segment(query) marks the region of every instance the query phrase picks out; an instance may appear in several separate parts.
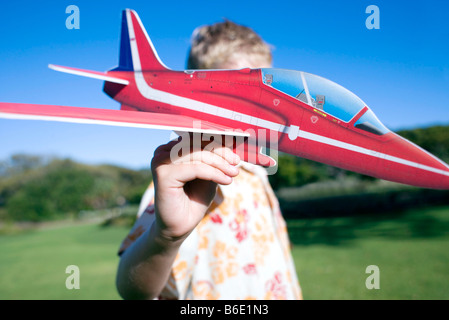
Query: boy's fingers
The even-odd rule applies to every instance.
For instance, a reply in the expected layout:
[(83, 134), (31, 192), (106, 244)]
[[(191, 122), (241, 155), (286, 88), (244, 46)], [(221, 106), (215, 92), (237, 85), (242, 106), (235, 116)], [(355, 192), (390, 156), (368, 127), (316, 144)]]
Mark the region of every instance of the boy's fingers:
[(221, 170), (227, 174), (234, 176), (238, 174), (238, 170), (233, 166), (238, 164), (240, 160), (239, 156), (236, 154), (228, 147), (223, 146), (220, 139), (220, 144), (216, 140), (210, 141), (203, 141), (202, 145), (194, 146), (191, 139), (183, 137), (179, 137), (177, 140), (173, 140), (166, 144), (160, 146), (155, 150), (151, 165), (152, 167), (156, 167), (162, 164), (178, 163), (196, 161), (201, 161), (213, 166)]
[(175, 179), (180, 182), (180, 186), (183, 186), (186, 182), (192, 181), (196, 179), (200, 179), (208, 181), (212, 181), (218, 184), (222, 184), (227, 185), (232, 182), (232, 178), (219, 169), (203, 162), (198, 162), (196, 163), (183, 163), (179, 164), (179, 168), (176, 173), (172, 171), (171, 174), (176, 174)]
[(236, 176), (239, 172), (238, 168), (232, 165), (222, 157), (212, 152), (208, 151), (196, 151), (192, 153), (178, 159), (174, 161), (174, 164), (185, 163), (204, 163), (215, 168), (220, 170), (227, 175), (232, 176)]
[(206, 151), (210, 151), (226, 160), (228, 162), (233, 165), (237, 165), (240, 161), (240, 157), (231, 150), (230, 148), (222, 146), (216, 145), (218, 146), (212, 146), (208, 145), (203, 149)]

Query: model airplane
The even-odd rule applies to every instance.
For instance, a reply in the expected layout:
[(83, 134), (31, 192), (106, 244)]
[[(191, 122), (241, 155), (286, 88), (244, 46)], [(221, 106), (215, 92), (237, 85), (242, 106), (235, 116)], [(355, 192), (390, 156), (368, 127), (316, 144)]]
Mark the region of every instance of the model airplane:
[[(51, 65), (54, 70), (105, 80), (104, 92), (121, 104), (121, 110), (106, 110), (86, 108), (8, 103), (0, 103), (0, 117), (18, 119), (34, 119), (154, 128), (242, 137), (245, 148), (240, 155), (244, 160), (271, 167), (276, 163), (272, 158), (262, 153), (257, 142), (267, 137), (267, 132), (276, 137), (278, 150), (301, 157), (378, 178), (426, 188), (449, 189), (449, 166), (431, 154), (387, 129), (361, 99), (336, 83), (315, 75), (303, 72), (268, 68), (232, 70), (196, 70), (174, 71), (166, 67), (159, 58), (136, 12), (128, 9), (123, 11), (119, 67), (104, 73)], [(200, 126), (196, 125), (200, 119)]]

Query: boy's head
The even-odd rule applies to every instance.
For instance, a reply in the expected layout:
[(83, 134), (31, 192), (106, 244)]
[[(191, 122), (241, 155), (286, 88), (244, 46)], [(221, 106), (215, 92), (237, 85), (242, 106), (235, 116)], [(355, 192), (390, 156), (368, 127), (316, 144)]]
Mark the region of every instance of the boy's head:
[(269, 45), (262, 40), (261, 37), (250, 28), (225, 20), (224, 22), (198, 27), (193, 33), (191, 42), (191, 46), (187, 62), (187, 69), (236, 69), (248, 67), (253, 68), (271, 67), (272, 59), (271, 51)]

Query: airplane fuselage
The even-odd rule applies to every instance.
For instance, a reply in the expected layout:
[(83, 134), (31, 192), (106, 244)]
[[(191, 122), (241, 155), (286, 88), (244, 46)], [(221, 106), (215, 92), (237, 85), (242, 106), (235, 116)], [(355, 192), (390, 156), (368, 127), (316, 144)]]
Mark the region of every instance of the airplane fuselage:
[[(277, 132), (277, 150), (315, 161), (372, 176), (405, 183), (412, 177), (416, 180), (423, 176), (418, 185), (424, 187), (436, 187), (442, 174), (448, 175), (448, 167), (436, 158), (392, 132), (381, 135), (377, 135), (355, 127), (355, 122), (365, 113), (366, 108), (357, 113), (350, 121), (346, 122), (263, 83), (261, 69), (244, 69), (238, 70), (146, 71), (142, 72), (110, 71), (129, 80), (130, 84), (126, 86), (105, 82), (104, 92), (122, 104), (122, 109), (138, 111), (185, 115), (200, 120), (211, 121), (251, 133), (258, 140), (261, 133), (266, 140), (270, 133)], [(424, 176), (422, 170), (427, 171)]]

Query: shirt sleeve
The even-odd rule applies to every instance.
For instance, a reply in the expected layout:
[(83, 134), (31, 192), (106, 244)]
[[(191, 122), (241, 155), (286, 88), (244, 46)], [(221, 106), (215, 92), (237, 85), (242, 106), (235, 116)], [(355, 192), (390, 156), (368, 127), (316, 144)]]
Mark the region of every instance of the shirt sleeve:
[(137, 219), (135, 223), (126, 237), (122, 242), (118, 251), (118, 255), (120, 255), (133, 243), (147, 230), (151, 227), (155, 219), (155, 215), (154, 202), (153, 200), (154, 196), (154, 188), (152, 183), (146, 191), (143, 196), (141, 201), (137, 215)]

